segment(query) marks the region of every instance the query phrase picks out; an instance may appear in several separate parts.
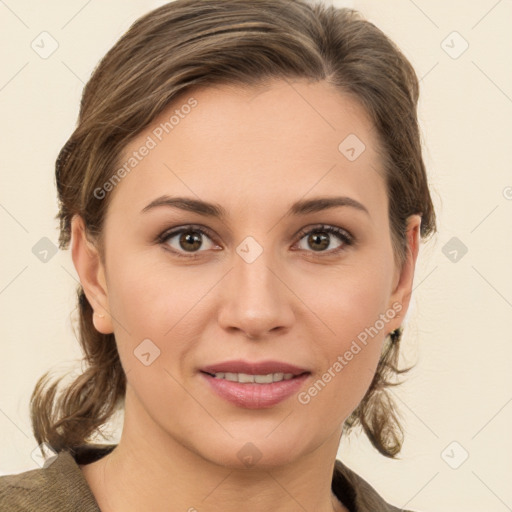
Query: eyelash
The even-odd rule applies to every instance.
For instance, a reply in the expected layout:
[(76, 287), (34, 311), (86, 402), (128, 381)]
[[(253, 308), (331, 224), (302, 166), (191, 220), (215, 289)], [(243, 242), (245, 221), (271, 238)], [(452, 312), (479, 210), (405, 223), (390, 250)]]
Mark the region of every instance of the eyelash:
[[(343, 244), (338, 248), (328, 251), (313, 252), (315, 257), (325, 255), (331, 256), (343, 251), (348, 247), (354, 245), (355, 241), (354, 237), (347, 231), (343, 229), (328, 225), (319, 225), (312, 228), (305, 228), (297, 234), (299, 242), (307, 234), (318, 232), (336, 235)], [(178, 229), (168, 230), (164, 232), (157, 237), (156, 242), (162, 244), (166, 244), (172, 238), (177, 235), (188, 232), (200, 233), (213, 240), (213, 237), (204, 229), (194, 225), (188, 225)], [(171, 248), (170, 251), (176, 256), (190, 259), (194, 259), (200, 257), (200, 252), (190, 253), (184, 254)]]

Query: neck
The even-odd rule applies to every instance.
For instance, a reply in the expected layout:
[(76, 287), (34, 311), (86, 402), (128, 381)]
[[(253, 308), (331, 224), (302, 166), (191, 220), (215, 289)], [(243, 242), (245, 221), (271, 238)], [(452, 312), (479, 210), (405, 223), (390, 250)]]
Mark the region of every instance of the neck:
[[(143, 407), (127, 389), (124, 425), (120, 442), (112, 452), (96, 462), (82, 467), (84, 476), (88, 482), (102, 512), (133, 512), (141, 510), (165, 511), (174, 510), (193, 512), (231, 512), (243, 510), (254, 512), (286, 512), (312, 510), (319, 512), (349, 512), (333, 494), (331, 488), (333, 469), (340, 437), (341, 427), (325, 440), (320, 446), (296, 459), (283, 464), (273, 463), (272, 459), (264, 465), (251, 462), (251, 455), (257, 454), (254, 445), (244, 444), (246, 450), (232, 460), (227, 456), (225, 461), (209, 459), (186, 443), (186, 439), (180, 439), (165, 432), (149, 418)], [(231, 439), (232, 446), (240, 445)]]

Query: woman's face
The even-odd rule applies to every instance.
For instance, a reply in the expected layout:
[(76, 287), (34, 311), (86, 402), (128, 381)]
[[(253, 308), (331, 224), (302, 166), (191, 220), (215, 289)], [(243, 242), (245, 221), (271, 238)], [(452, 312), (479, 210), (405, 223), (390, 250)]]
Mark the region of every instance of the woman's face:
[[(214, 87), (183, 94), (154, 124), (132, 141), (120, 159), (118, 179), (102, 188), (113, 194), (105, 222), (105, 267), (99, 266), (95, 278), (82, 269), (93, 268), (94, 253), (77, 244), (73, 248), (74, 261), (91, 304), (105, 318), (93, 317), (99, 331), (114, 333), (128, 383), (126, 417), (142, 434), (157, 433), (164, 442), (176, 443), (207, 460), (226, 465), (242, 465), (246, 450), (263, 464), (284, 464), (310, 453), (324, 443), (336, 451), (343, 422), (363, 398), (374, 375), (386, 334), (402, 324), (408, 305), (417, 250), (419, 217), (411, 217), (409, 234), (412, 253), (402, 270), (395, 265), (388, 219), (388, 199), (377, 148), (376, 132), (361, 106), (326, 83), (276, 81), (266, 88)], [(307, 375), (279, 384), (214, 382), (231, 389), (230, 401), (217, 392), (204, 368), (235, 360), (250, 362), (274, 361), (294, 365)], [(344, 205), (299, 207), (319, 198), (331, 200), (345, 197)], [(214, 207), (191, 208), (192, 202), (215, 204), (224, 216), (212, 215)], [(163, 199), (187, 198), (173, 206)], [(269, 367), (253, 373), (281, 373)], [(74, 219), (74, 238), (80, 234)]]

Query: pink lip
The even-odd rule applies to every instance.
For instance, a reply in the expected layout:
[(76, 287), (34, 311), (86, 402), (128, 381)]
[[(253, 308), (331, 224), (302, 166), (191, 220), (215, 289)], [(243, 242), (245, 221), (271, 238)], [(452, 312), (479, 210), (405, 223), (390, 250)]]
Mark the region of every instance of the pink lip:
[[(250, 383), (240, 383), (217, 378), (207, 373), (201, 372), (201, 376), (206, 380), (213, 390), (221, 397), (237, 406), (249, 409), (258, 409), (271, 407), (281, 402), (299, 391), (305, 380), (309, 379), (310, 373), (305, 373), (288, 380), (266, 384)], [(239, 372), (244, 373), (255, 374), (248, 372)]]
[[(272, 407), (297, 392), (311, 373), (307, 370), (288, 363), (272, 360), (257, 362), (252, 362), (241, 360), (234, 360), (214, 364), (202, 368), (201, 373), (211, 387), (219, 396), (240, 407), (255, 409)], [(294, 374), (292, 379), (267, 384), (249, 383), (242, 383), (216, 378), (213, 374), (220, 373), (243, 373), (251, 375), (267, 375), (273, 373)]]
[(252, 362), (241, 360), (234, 360), (232, 361), (227, 361), (207, 366), (200, 370), (206, 373), (213, 374), (222, 372), (239, 373), (243, 373), (251, 375), (266, 375), (272, 373), (290, 373), (296, 376), (298, 376), (304, 373), (310, 373), (308, 370), (283, 362), (269, 360), (260, 362)]

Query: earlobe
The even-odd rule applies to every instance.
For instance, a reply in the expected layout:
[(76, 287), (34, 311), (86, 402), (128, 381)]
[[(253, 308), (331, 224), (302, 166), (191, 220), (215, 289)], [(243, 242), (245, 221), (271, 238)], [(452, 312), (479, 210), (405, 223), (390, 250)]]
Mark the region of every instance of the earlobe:
[(105, 277), (105, 271), (98, 250), (91, 241), (87, 239), (85, 228), (83, 220), (80, 215), (75, 215), (72, 219), (71, 225), (72, 241), (72, 259), (87, 299), (94, 311), (93, 318), (93, 322), (95, 329), (104, 334), (112, 333), (113, 329), (108, 300), (108, 292)]

